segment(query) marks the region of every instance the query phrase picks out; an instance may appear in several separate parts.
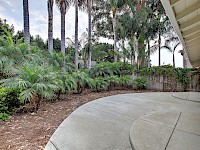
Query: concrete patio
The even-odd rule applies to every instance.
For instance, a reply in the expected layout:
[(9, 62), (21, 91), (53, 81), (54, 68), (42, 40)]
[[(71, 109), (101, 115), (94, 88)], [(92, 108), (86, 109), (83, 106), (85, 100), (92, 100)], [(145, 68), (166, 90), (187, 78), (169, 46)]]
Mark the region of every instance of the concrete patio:
[(186, 93), (165, 93), (160, 92), (156, 93), (141, 93), (125, 94), (106, 97), (90, 102), (80, 107), (76, 110), (68, 117), (62, 123), (51, 137), (44, 150), (133, 150), (131, 149), (140, 150), (199, 150), (200, 144), (200, 93), (194, 93), (190, 92)]

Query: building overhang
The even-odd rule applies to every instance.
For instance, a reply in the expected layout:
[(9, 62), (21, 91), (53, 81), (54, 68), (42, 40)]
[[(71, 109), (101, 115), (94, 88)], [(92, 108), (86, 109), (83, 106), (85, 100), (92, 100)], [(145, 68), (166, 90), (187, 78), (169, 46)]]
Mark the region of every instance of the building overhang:
[(193, 67), (199, 67), (200, 65), (200, 1), (198, 0), (161, 0), (161, 1), (166, 12), (169, 18), (169, 19), (178, 35), (181, 42)]

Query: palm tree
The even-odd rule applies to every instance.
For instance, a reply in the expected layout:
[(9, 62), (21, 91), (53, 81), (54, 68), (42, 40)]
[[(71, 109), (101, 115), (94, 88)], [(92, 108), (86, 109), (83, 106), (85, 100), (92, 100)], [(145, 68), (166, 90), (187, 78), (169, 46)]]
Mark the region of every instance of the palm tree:
[[(77, 46), (78, 44), (77, 49), (77, 64), (78, 62), (78, 57), (80, 53), (80, 60), (81, 58), (84, 62), (84, 67), (87, 68), (87, 56), (88, 40), (88, 34), (87, 32), (83, 32), (77, 42), (78, 43)], [(75, 41), (76, 42), (74, 35), (72, 38), (67, 37), (66, 40), (66, 44), (67, 48), (70, 48), (75, 49), (76, 45)]]
[(114, 44), (114, 50), (115, 54), (114, 58), (114, 62), (117, 62), (117, 54), (116, 56), (117, 50), (117, 39), (116, 35), (117, 19), (117, 12), (119, 8), (122, 8), (125, 3), (125, 1), (123, 0), (110, 0), (111, 11), (112, 17), (113, 32)]
[(70, 4), (69, 0), (56, 0), (56, 3), (60, 11), (61, 15), (61, 51), (63, 54), (64, 56), (65, 54), (65, 17), (67, 9), (67, 7), (68, 9)]
[(25, 41), (26, 43), (30, 43), (30, 38), (29, 23), (29, 11), (28, 0), (23, 0), (23, 10), (24, 24), (24, 31)]
[(52, 53), (53, 47), (53, 5), (54, 1), (53, 0), (49, 0), (47, 1), (48, 9), (48, 49), (50, 53)]
[(87, 4), (88, 16), (88, 69), (91, 69), (91, 39), (92, 37), (91, 38), (92, 33), (90, 32), (92, 32), (92, 28), (91, 15), (92, 4), (93, 0), (87, 0)]
[(78, 43), (79, 45), (78, 38), (78, 0), (75, 0), (75, 57), (74, 62), (75, 60), (75, 66), (77, 70), (78, 68)]
[(158, 64), (160, 67), (161, 63), (161, 46), (162, 48), (161, 43), (162, 43), (161, 39), (161, 35), (162, 36), (168, 32), (173, 32), (173, 28), (168, 18), (165, 14), (165, 11), (162, 5), (161, 1), (156, 1), (154, 0), (152, 4), (151, 5), (152, 11), (154, 12), (158, 12), (157, 15), (152, 15), (152, 16), (156, 21), (157, 19), (157, 28), (156, 26), (158, 39), (155, 43), (151, 48), (151, 53), (153, 53), (158, 50)]
[(173, 35), (169, 37), (165, 40), (165, 45), (160, 48), (165, 48), (166, 49), (170, 52), (172, 53), (173, 57), (173, 68), (175, 68), (175, 56), (174, 55), (175, 51), (180, 44), (179, 38), (176, 36)]

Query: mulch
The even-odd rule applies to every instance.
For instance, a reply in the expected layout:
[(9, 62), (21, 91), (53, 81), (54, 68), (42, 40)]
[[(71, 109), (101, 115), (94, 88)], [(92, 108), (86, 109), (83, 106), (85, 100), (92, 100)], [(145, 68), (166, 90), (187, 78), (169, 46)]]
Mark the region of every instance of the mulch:
[(15, 113), (9, 120), (4, 122), (0, 122), (0, 150), (43, 150), (51, 136), (64, 119), (70, 115), (75, 109), (84, 104), (93, 100), (103, 97), (119, 94), (131, 93), (142, 92), (150, 92), (148, 91), (122, 90), (106, 91), (97, 93), (85, 90), (80, 94), (71, 94), (61, 95), (61, 99), (51, 102), (45, 102), (45, 105), (36, 112), (19, 113)]

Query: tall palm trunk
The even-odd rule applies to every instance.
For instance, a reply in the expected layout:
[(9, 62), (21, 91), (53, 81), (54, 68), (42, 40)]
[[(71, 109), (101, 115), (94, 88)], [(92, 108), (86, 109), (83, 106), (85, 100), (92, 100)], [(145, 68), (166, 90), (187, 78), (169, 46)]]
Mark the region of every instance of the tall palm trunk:
[(25, 41), (26, 43), (30, 43), (30, 38), (29, 23), (29, 11), (28, 0), (23, 0), (23, 10), (24, 24), (24, 31)]
[(135, 63), (135, 52), (136, 48), (135, 41), (134, 33), (131, 33), (130, 42), (129, 44), (131, 49), (131, 64), (134, 65)]
[(159, 57), (158, 55), (159, 59), (159, 67), (161, 64), (161, 34), (159, 30), (158, 43), (158, 53)]
[(126, 59), (127, 55), (126, 55), (125, 42), (123, 38), (122, 40), (122, 46), (123, 52), (124, 54), (122, 55), (124, 55), (123, 58), (124, 64), (126, 61)]
[(75, 61), (75, 66), (77, 70), (78, 68), (78, 0), (75, 0), (75, 59), (74, 57)]
[(88, 15), (88, 69), (91, 69), (91, 35), (92, 29), (91, 26), (92, 28), (91, 15), (91, 4), (92, 0), (87, 0)]
[(173, 68), (175, 68), (175, 60), (174, 51), (173, 54)]
[(113, 27), (114, 41), (114, 62), (117, 62), (117, 48), (116, 43), (117, 45), (116, 36), (116, 15), (114, 12), (113, 17)]
[(148, 38), (147, 42), (148, 48), (148, 67), (150, 67), (150, 43)]
[(64, 56), (65, 54), (65, 13), (62, 13), (61, 11), (61, 51)]
[(53, 47), (53, 5), (54, 1), (52, 0), (48, 0), (47, 4), (48, 6), (48, 50), (51, 54), (52, 53)]
[[(61, 15), (61, 51), (64, 56), (65, 54), (65, 17), (67, 9), (69, 6), (69, 1), (67, 0), (56, 0), (56, 3), (60, 11)], [(64, 64), (65, 66), (65, 61)]]

